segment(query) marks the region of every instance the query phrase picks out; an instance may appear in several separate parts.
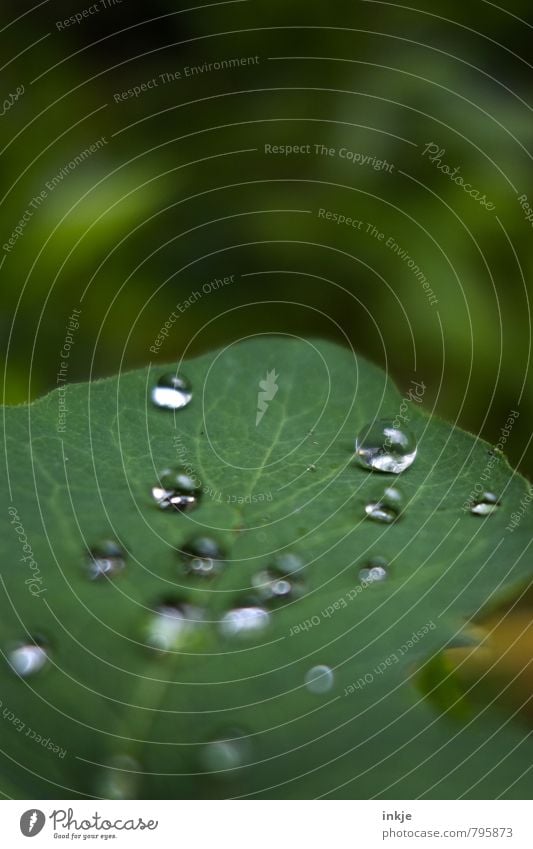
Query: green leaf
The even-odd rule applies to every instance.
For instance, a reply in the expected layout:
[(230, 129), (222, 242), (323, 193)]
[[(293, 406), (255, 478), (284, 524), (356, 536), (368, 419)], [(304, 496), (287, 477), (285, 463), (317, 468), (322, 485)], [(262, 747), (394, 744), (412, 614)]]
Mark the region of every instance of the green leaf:
[[(449, 698), (427, 699), (418, 671), (431, 658), (454, 642), (481, 607), (530, 580), (528, 486), (486, 443), (425, 413), (420, 403), (407, 402), (382, 372), (346, 349), (324, 341), (267, 336), (223, 348), (178, 366), (193, 384), (193, 402), (175, 413), (153, 407), (150, 388), (169, 367), (159, 365), (88, 384), (67, 386), (62, 432), (58, 430), (60, 396), (57, 391), (26, 407), (4, 408), (8, 500), (4, 508), (0, 691), (2, 727), (0, 789), (13, 796), (44, 798), (122, 795), (142, 798), (219, 797), (459, 797), (524, 797), (533, 750), (527, 727), (488, 705), (474, 711), (453, 711), (455, 684)], [(305, 567), (290, 579), (303, 589), (272, 609), (265, 630), (233, 636), (221, 632), (220, 620), (233, 607), (250, 603), (254, 577), (282, 552), (298, 554)], [(418, 439), (418, 457), (401, 476), (366, 471), (354, 461), (354, 437), (370, 421), (402, 415)], [(162, 469), (183, 464), (204, 490), (197, 509), (184, 513), (159, 509), (150, 493)], [(146, 645), (155, 609), (171, 597), (203, 611), (203, 617), (164, 653)], [(226, 554), (222, 570), (211, 578), (187, 575), (178, 551), (197, 535), (213, 537)], [(127, 552), (126, 568), (109, 579), (88, 580), (87, 551), (102, 539), (116, 540)], [(14, 644), (42, 634), (50, 660), (35, 676), (19, 677), (8, 664)], [(407, 502), (400, 517), (389, 526), (368, 520), (364, 507), (394, 483)], [(462, 507), (479, 481), (501, 498), (501, 507), (488, 517), (475, 516)], [(387, 580), (362, 585), (358, 574), (373, 556), (387, 560)], [(259, 385), (271, 371), (279, 389), (256, 425)], [(325, 665), (333, 671), (333, 686), (317, 693), (305, 683), (310, 668)], [(511, 513), (525, 514), (510, 530)]]

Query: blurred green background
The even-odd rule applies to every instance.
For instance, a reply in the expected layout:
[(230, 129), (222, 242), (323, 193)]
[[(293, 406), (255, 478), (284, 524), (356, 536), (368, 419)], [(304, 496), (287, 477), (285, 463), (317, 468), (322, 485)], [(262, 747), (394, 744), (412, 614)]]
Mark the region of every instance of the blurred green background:
[[(328, 336), (349, 345), (389, 371), (403, 390), (413, 378), (426, 383), (425, 407), (496, 443), (512, 409), (521, 413), (504, 448), (512, 463), (531, 475), (533, 455), (529, 449), (533, 399), (529, 368), (532, 231), (517, 198), (526, 193), (533, 206), (531, 86), (529, 3), (512, 2), (503, 9), (482, 0), (466, 4), (421, 0), (417, 11), (391, 3), (258, 0), (209, 4), (188, 12), (184, 3), (161, 2), (86, 3), (45, 2), (32, 11), (11, 0), (2, 3), (2, 100), (23, 86), (25, 91), (1, 115), (2, 228), (0, 321), (5, 357), (5, 402), (22, 403), (55, 387), (70, 314), (81, 309), (69, 354), (67, 380), (81, 381), (156, 361), (168, 362), (257, 332)], [(429, 142), (446, 151), (440, 158), (496, 206), (489, 212), (422, 153)], [(391, 164), (381, 170), (340, 157), (341, 148)], [(189, 75), (185, 68), (245, 57), (247, 63)], [(321, 208), (362, 221), (360, 229), (318, 217)], [(309, 152), (284, 155), (265, 152), (265, 145), (309, 145)], [(178, 314), (157, 354), (149, 350), (172, 312)], [(439, 303), (431, 303), (407, 258), (420, 267)], [(103, 136), (106, 142), (71, 168), (69, 162)], [(25, 212), (28, 219), (14, 245), (4, 248)], [(233, 275), (233, 282), (218, 288), (203, 285)], [(405, 260), (386, 245), (390, 238), (405, 252)], [(316, 155), (314, 144), (334, 149), (333, 155)], [(122, 94), (143, 83), (139, 97)], [(38, 209), (30, 204), (43, 191)], [(63, 23), (78, 12), (82, 19)]]

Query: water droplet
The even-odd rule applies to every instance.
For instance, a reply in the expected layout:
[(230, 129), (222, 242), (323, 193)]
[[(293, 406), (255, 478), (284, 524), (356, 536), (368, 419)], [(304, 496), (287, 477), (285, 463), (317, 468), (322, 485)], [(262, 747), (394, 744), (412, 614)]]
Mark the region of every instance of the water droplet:
[(470, 511), (473, 515), (486, 516), (492, 514), (500, 507), (500, 500), (493, 492), (485, 492), (472, 504)]
[(222, 549), (217, 541), (209, 537), (196, 537), (188, 541), (180, 550), (184, 568), (186, 574), (202, 577), (210, 577), (218, 573), (222, 568), (225, 556)]
[(312, 464), (308, 466), (307, 469), (308, 472), (315, 472), (317, 467), (313, 464)]
[(241, 636), (248, 636), (260, 632), (266, 628), (269, 623), (269, 613), (263, 608), (257, 605), (250, 604), (234, 608), (226, 613), (223, 617), (220, 623), (220, 630), (223, 635), (228, 637)]
[(269, 603), (284, 602), (298, 597), (302, 595), (304, 591), (304, 584), (302, 579), (276, 567), (269, 566), (256, 573), (252, 578), (252, 585), (260, 601), (264, 603)]
[(47, 648), (43, 641), (35, 637), (33, 642), (21, 643), (9, 652), (9, 663), (14, 671), (20, 676), (24, 678), (30, 677), (36, 674), (45, 666), (49, 659)]
[(208, 742), (202, 749), (200, 753), (200, 760), (202, 768), (208, 772), (215, 773), (217, 778), (233, 778), (232, 772), (248, 763), (250, 749), (249, 742), (243, 733), (235, 729), (229, 729), (224, 736)]
[(359, 572), (359, 578), (362, 583), (371, 583), (383, 581), (387, 579), (389, 566), (388, 561), (381, 557), (372, 557)]
[(187, 379), (174, 373), (168, 373), (160, 377), (155, 387), (152, 389), (151, 398), (154, 405), (160, 408), (174, 410), (182, 409), (188, 405), (192, 398), (192, 392), (190, 383)]
[(163, 470), (159, 476), (159, 485), (152, 488), (152, 495), (160, 509), (166, 510), (170, 509), (180, 512), (185, 512), (197, 506), (201, 491), (194, 480), (181, 468)]
[(305, 684), (307, 689), (311, 692), (317, 694), (322, 694), (331, 690), (334, 683), (334, 674), (330, 667), (323, 665), (318, 665), (311, 668), (305, 675)]
[(417, 453), (416, 439), (408, 429), (395, 427), (393, 421), (379, 420), (368, 425), (360, 431), (356, 439), (355, 448), (356, 454), (359, 464), (365, 468), (390, 473), (399, 474), (408, 468), (415, 460)]
[(141, 768), (138, 762), (128, 755), (120, 755), (114, 757), (106, 768), (102, 771), (98, 789), (99, 794), (102, 798), (115, 800), (132, 799), (138, 798), (138, 788), (140, 781), (140, 776)]
[(273, 558), (272, 564), (274, 568), (286, 575), (290, 575), (296, 572), (303, 570), (305, 564), (303, 558), (299, 555), (290, 551), (282, 551)]
[(401, 515), (405, 501), (403, 496), (397, 487), (388, 487), (378, 501), (370, 502), (365, 506), (365, 510), (367, 517), (375, 521), (383, 523), (392, 523)]
[(204, 616), (202, 609), (178, 600), (169, 598), (161, 601), (152, 614), (146, 629), (145, 641), (149, 647), (162, 652), (168, 652), (178, 650), (188, 643), (198, 627), (202, 623)]
[(365, 511), (368, 517), (374, 521), (382, 523), (393, 523), (397, 517), (397, 514), (389, 508), (385, 507), (379, 502), (375, 503), (366, 504)]
[(104, 578), (113, 578), (125, 569), (126, 563), (126, 555), (123, 549), (117, 542), (109, 540), (104, 540), (91, 548), (87, 566), (88, 575), (91, 580), (96, 580)]

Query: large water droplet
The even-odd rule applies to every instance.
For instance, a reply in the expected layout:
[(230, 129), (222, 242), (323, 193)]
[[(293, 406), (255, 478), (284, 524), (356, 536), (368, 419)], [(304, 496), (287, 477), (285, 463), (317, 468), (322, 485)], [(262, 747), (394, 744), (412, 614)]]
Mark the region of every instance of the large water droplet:
[(378, 522), (390, 524), (396, 520), (400, 515), (403, 509), (405, 501), (404, 497), (397, 487), (388, 487), (378, 501), (371, 501), (365, 507), (365, 512), (368, 518)]
[(383, 581), (387, 579), (389, 566), (388, 561), (381, 557), (374, 557), (369, 559), (365, 565), (359, 572), (359, 578), (362, 583), (371, 583)]
[(118, 755), (111, 760), (106, 768), (101, 772), (99, 785), (97, 789), (99, 794), (102, 798), (115, 800), (134, 799), (139, 797), (138, 790), (141, 768), (138, 762), (128, 755)]
[(417, 452), (416, 438), (406, 427), (395, 427), (393, 421), (379, 420), (365, 426), (356, 437), (355, 450), (359, 464), (365, 468), (390, 473), (398, 474), (404, 471), (414, 462)]
[(200, 495), (201, 489), (191, 477), (181, 468), (163, 470), (159, 476), (159, 484), (152, 488), (152, 494), (160, 509), (166, 510), (170, 509), (180, 512), (185, 512), (197, 506)]
[(48, 653), (45, 643), (39, 639), (34, 638), (34, 642), (21, 643), (10, 651), (8, 658), (12, 669), (20, 676), (24, 678), (30, 677), (36, 674), (45, 666), (49, 659)]
[(192, 392), (190, 383), (187, 379), (174, 373), (168, 373), (160, 377), (155, 387), (152, 389), (151, 398), (154, 405), (160, 408), (174, 410), (182, 409), (188, 405), (192, 398)]
[(124, 570), (126, 563), (126, 555), (123, 549), (117, 542), (109, 540), (104, 540), (91, 547), (87, 564), (88, 577), (92, 580), (96, 580), (106, 578), (110, 579), (114, 577)]
[(257, 605), (250, 604), (234, 608), (226, 613), (223, 617), (220, 623), (220, 630), (223, 635), (228, 637), (243, 636), (251, 636), (264, 630), (269, 625), (269, 613), (263, 608)]
[(491, 492), (485, 492), (471, 505), (470, 512), (475, 515), (484, 516), (492, 514), (500, 507), (500, 501), (497, 495)]
[(334, 674), (330, 667), (323, 665), (318, 665), (311, 668), (305, 675), (305, 684), (307, 689), (311, 692), (317, 694), (322, 694), (331, 690), (334, 683)]
[(215, 539), (208, 537), (195, 537), (187, 542), (180, 550), (184, 568), (186, 574), (202, 577), (211, 577), (219, 572), (222, 568), (225, 556), (221, 547)]
[(232, 778), (234, 771), (248, 762), (250, 748), (249, 743), (244, 734), (236, 729), (229, 729), (226, 736), (215, 739), (207, 743), (200, 752), (200, 762), (203, 769), (211, 773), (215, 773), (217, 778)]
[(149, 647), (162, 652), (177, 651), (190, 641), (191, 637), (203, 620), (203, 611), (198, 607), (173, 599), (164, 599), (155, 609), (147, 625), (145, 640)]

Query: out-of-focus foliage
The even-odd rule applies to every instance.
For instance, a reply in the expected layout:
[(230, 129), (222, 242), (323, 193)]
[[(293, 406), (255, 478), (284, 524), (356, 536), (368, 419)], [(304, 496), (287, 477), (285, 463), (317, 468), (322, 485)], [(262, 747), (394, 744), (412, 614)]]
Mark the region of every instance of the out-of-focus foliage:
[[(510, 409), (521, 414), (504, 449), (529, 472), (532, 462), (522, 457), (529, 438), (533, 399), (528, 369), (530, 334), (531, 229), (516, 198), (530, 189), (532, 147), (530, 39), (529, 4), (518, 1), (503, 9), (482, 0), (467, 4), (421, 2), (419, 10), (377, 2), (312, 4), (298, 0), (253, 0), (182, 11), (186, 4), (122, 2), (60, 30), (55, 23), (79, 11), (67, 2), (45, 3), (22, 17), (19, 2), (4, 0), (2, 11), (3, 96), (24, 84), (26, 92), (1, 119), (2, 243), (6, 242), (35, 195), (79, 153), (102, 135), (108, 142), (61, 181), (33, 216), (2, 267), (1, 318), (7, 353), (6, 401), (15, 404), (55, 386), (67, 320), (85, 291), (80, 322), (69, 362), (69, 381), (104, 375), (158, 358), (167, 360), (260, 331), (339, 336), (336, 322), (359, 351), (389, 370), (402, 387), (415, 375), (427, 384), (426, 406), (497, 443)], [(356, 151), (392, 163), (392, 172), (315, 153), (284, 156), (264, 153), (267, 144), (319, 144)], [(149, 350), (168, 315), (208, 281), (233, 274), (235, 282), (201, 297), (182, 312), (157, 356)], [(447, 151), (442, 159), (496, 205), (490, 213), (421, 154), (430, 141)], [(384, 245), (390, 236), (422, 269), (439, 301), (433, 307), (406, 261)], [(254, 55), (258, 63), (185, 77), (184, 67)], [(361, 231), (318, 218), (320, 207), (364, 221)], [(115, 103), (115, 95), (156, 78), (159, 83), (136, 97)], [(369, 222), (385, 235), (383, 242), (366, 232)], [(179, 72), (183, 78), (163, 83), (159, 75)]]

